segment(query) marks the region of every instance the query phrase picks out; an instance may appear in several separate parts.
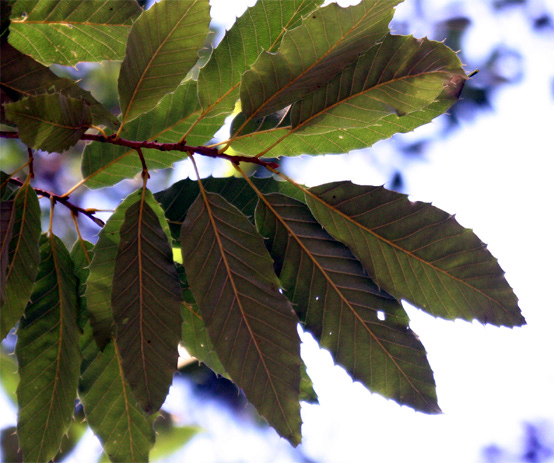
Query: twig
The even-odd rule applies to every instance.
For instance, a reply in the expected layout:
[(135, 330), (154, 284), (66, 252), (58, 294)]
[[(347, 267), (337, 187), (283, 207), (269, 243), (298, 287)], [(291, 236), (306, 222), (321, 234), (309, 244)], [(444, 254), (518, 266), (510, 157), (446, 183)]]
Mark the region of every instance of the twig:
[[(80, 213), (88, 217), (96, 224), (102, 228), (105, 224), (102, 220), (94, 216), (94, 211), (90, 211), (73, 204), (69, 201), (69, 197), (63, 197), (54, 193), (37, 187), (33, 187), (34, 191), (39, 195), (50, 198), (55, 202), (59, 202), (69, 209), (74, 215), (78, 215)], [(9, 178), (9, 182), (17, 185), (21, 186), (25, 183), (17, 178)]]

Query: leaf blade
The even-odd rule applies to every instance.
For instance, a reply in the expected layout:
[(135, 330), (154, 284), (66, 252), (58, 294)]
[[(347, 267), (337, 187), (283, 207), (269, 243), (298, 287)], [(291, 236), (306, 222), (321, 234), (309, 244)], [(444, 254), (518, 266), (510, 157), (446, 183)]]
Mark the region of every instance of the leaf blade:
[(216, 194), (203, 192), (189, 210), (182, 228), (181, 241), (183, 260), (192, 291), (197, 302), (216, 351), (225, 369), (238, 386), (243, 389), (248, 399), (278, 432), (295, 446), (300, 440), (299, 388), (300, 378), (299, 338), (296, 329), (297, 320), (289, 303), (278, 290), (279, 284), (271, 269), (271, 260), (252, 224), (233, 207)]
[(356, 185), (349, 182), (337, 182), (310, 189), (306, 195), (308, 204), (313, 214), (332, 236), (345, 243), (362, 263), (374, 281), (395, 297), (405, 299), (433, 315), (449, 319), (459, 318), (504, 326), (518, 326), (526, 323), (517, 304), (517, 298), (505, 280), (503, 271), (486, 247), (472, 231), (464, 228), (455, 221), (454, 217), (426, 203), (409, 201), (407, 196), (380, 188)]

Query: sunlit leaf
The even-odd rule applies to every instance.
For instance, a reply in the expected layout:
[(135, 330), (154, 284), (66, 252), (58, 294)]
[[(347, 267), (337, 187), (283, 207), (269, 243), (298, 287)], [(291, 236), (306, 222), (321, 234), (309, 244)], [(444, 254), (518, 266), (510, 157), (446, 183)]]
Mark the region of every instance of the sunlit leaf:
[[(176, 143), (187, 133), (186, 141), (189, 146), (197, 146), (205, 144), (211, 139), (224, 122), (224, 116), (218, 117), (198, 119), (200, 111), (197, 95), (197, 83), (192, 80), (187, 80), (172, 93), (165, 96), (156, 107), (147, 113), (140, 116), (125, 125), (125, 129), (122, 136), (131, 140), (142, 140), (157, 141), (161, 143)], [(142, 167), (140, 160), (135, 151), (122, 146), (118, 146), (106, 143), (93, 143), (87, 145), (83, 154), (81, 169), (83, 177), (87, 180), (87, 186), (94, 188), (110, 186), (120, 181), (130, 177), (141, 171)], [(143, 154), (150, 170), (170, 167), (174, 163), (185, 158), (187, 153), (175, 151), (160, 151), (148, 149), (142, 149)]]
[(141, 114), (149, 111), (168, 93), (173, 91), (183, 79), (198, 59), (198, 51), (203, 45), (209, 31), (208, 27), (210, 20), (208, 0), (174, 0), (158, 2), (141, 15), (133, 25), (128, 39), (126, 54), (121, 67), (119, 82), (119, 91), (123, 125)]
[(6, 395), (6, 396), (15, 406), (17, 401), (16, 391), (19, 380), (18, 371), (18, 367), (16, 359), (14, 355), (8, 353), (5, 346), (3, 344), (0, 348), (0, 379), (2, 390)]
[(139, 406), (124, 378), (121, 357), (115, 346), (115, 342), (110, 342), (101, 353), (93, 340), (90, 325), (85, 331), (85, 336), (89, 336), (83, 347), (84, 362), (79, 383), (79, 397), (83, 404), (87, 422), (103, 445), (103, 449), (112, 462), (133, 462), (140, 463), (148, 461), (148, 454), (154, 443), (155, 437), (151, 422)]
[[(40, 208), (37, 196), (30, 184), (26, 183), (19, 189), (14, 201), (14, 205), (10, 215), (8, 229), (11, 229), (11, 237), (8, 250), (8, 264), (5, 275), (5, 283), (2, 287), (2, 292), (5, 296), (0, 312), (0, 339), (4, 338), (15, 325), (23, 313), (30, 297), (37, 273), (40, 259), (39, 250), (39, 240), (41, 229), (40, 219), (41, 215)], [(8, 242), (3, 241), (3, 245)]]
[(142, 195), (137, 201), (130, 205), (125, 214), (125, 219), (120, 230), (120, 240), (115, 262), (111, 297), (114, 319), (117, 329), (117, 347), (121, 355), (125, 377), (141, 407), (150, 415), (159, 410), (164, 401), (170, 387), (177, 364), (178, 353), (177, 348), (181, 335), (181, 295), (178, 276), (173, 263), (172, 250), (158, 217)]
[(20, 140), (31, 148), (54, 152), (61, 152), (75, 145), (92, 123), (92, 115), (88, 103), (82, 100), (67, 97), (62, 94), (47, 94), (32, 96), (4, 106), (6, 118), (17, 125)]
[(11, 20), (9, 41), (16, 48), (47, 66), (55, 63), (63, 65), (73, 66), (82, 61), (122, 60), (125, 53), (125, 45), (132, 23), (142, 11), (135, 0), (73, 0), (69, 1), (49, 0), (18, 0), (13, 3)]
[(265, 0), (258, 0), (254, 6), (247, 9), (245, 13), (237, 20), (213, 52), (207, 64), (201, 70), (198, 77), (199, 87), (199, 97), (205, 114), (212, 115), (223, 113), (228, 114), (232, 112), (239, 95), (239, 88), (241, 76), (256, 60), (261, 51), (276, 52), (283, 37), (284, 31), (292, 29), (300, 25), (302, 17), (314, 10), (323, 1), (319, 0), (289, 0), (285, 1)]
[(106, 125), (116, 128), (119, 124), (117, 118), (112, 114), (89, 93), (78, 86), (76, 82), (66, 78), (60, 78), (49, 69), (16, 49), (6, 42), (1, 42), (0, 73), (2, 77), (0, 87), (3, 96), (9, 97), (9, 101), (17, 101), (25, 97), (47, 93), (61, 93), (65, 96), (83, 100), (89, 103), (94, 125)]
[(67, 431), (73, 415), (79, 375), (80, 354), (78, 340), (80, 331), (77, 322), (78, 301), (77, 284), (69, 252), (62, 242), (55, 235), (43, 236), (41, 238), (41, 261), (37, 278), (29, 304), (25, 310), (25, 316), (21, 319), (16, 350), (19, 367), (20, 382), (17, 389), (19, 409), (18, 420), (18, 437), (25, 461), (47, 462), (55, 456), (59, 448), (62, 437)]
[[(94, 251), (94, 255), (89, 269), (90, 273), (86, 283), (86, 289), (87, 309), (96, 342), (102, 350), (112, 337), (113, 320), (111, 302), (112, 283), (116, 256), (120, 240), (120, 229), (123, 223), (128, 207), (140, 199), (141, 191), (130, 194), (117, 208), (100, 232)], [(156, 211), (156, 204), (150, 192), (146, 192), (145, 199)], [(169, 237), (169, 229), (165, 232)], [(163, 219), (163, 212), (159, 218)]]
[(196, 426), (175, 426), (173, 425), (167, 428), (160, 426), (156, 426), (157, 436), (157, 440), (156, 445), (151, 454), (152, 461), (161, 461), (162, 458), (169, 456), (185, 446), (190, 440), (202, 431), (202, 429)]
[(371, 277), (378, 285), (397, 298), (406, 300), (435, 316), (450, 319), (478, 320), (484, 323), (507, 326), (517, 326), (525, 323), (517, 303), (517, 298), (505, 280), (504, 273), (494, 258), (475, 234), (457, 223), (453, 216), (427, 203), (409, 201), (407, 196), (378, 187), (356, 185), (349, 182), (337, 182), (311, 188), (306, 196), (308, 204), (315, 217), (332, 236), (346, 244), (361, 262)]
[(355, 60), (358, 55), (370, 49), (389, 31), (388, 25), (393, 15), (393, 8), (402, 0), (383, 0), (378, 2), (371, 0), (363, 0), (360, 4), (344, 9), (333, 3), (310, 14), (304, 18), (301, 26), (286, 33), (277, 53), (263, 52), (252, 66), (242, 77), (240, 96), (244, 115), (251, 117), (258, 117), (270, 114), (289, 105), (327, 82)]
[[(157, 200), (165, 211), (165, 215), (170, 224), (172, 235), (175, 239), (179, 239), (181, 225), (184, 220), (188, 210), (200, 191), (197, 182), (189, 179), (184, 179), (177, 182), (167, 189), (159, 192), (154, 195)], [(243, 178), (218, 178), (210, 177), (203, 180), (203, 185), (206, 190), (221, 195), (248, 217), (253, 218), (258, 198), (256, 194)], [(304, 200), (304, 193), (288, 182), (280, 181), (273, 178), (254, 178), (250, 178), (258, 190), (265, 193), (280, 192), (300, 200)]]
[(256, 219), (260, 233), (269, 239), (267, 243), (276, 265), (279, 277), (305, 328), (313, 334), (322, 346), (330, 351), (337, 363), (344, 367), (354, 379), (359, 380), (372, 391), (425, 412), (439, 412), (432, 371), (426, 357), (425, 349), (417, 337), (408, 327), (408, 318), (400, 303), (377, 287), (368, 277), (361, 265), (344, 245), (334, 240), (315, 220), (306, 205), (280, 194), (265, 195), (258, 208)]
[(271, 259), (254, 227), (242, 213), (217, 194), (203, 192), (190, 208), (182, 227), (181, 240), (183, 260), (189, 282), (216, 351), (221, 362), (235, 383), (244, 390), (247, 398), (278, 432), (295, 446), (299, 443), (301, 422), (298, 403), (300, 376), (299, 336), (296, 329), (297, 319), (288, 301), (279, 291), (280, 284), (273, 272)]

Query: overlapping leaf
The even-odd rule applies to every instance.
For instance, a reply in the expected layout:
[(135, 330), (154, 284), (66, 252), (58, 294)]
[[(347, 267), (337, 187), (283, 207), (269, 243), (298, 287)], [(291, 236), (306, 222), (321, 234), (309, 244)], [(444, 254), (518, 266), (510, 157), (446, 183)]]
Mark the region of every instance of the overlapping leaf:
[[(173, 143), (178, 141), (186, 134), (187, 143), (191, 146), (196, 146), (204, 144), (210, 140), (224, 122), (224, 116), (198, 119), (200, 111), (197, 95), (197, 83), (192, 80), (187, 80), (173, 92), (164, 97), (154, 109), (126, 124), (122, 137), (132, 140), (142, 140), (157, 141), (161, 143)], [(135, 151), (122, 146), (118, 146), (105, 143), (90, 143), (84, 150), (81, 168), (83, 177), (87, 180), (87, 186), (94, 188), (110, 186), (132, 176), (141, 171), (142, 165)], [(150, 170), (166, 168), (186, 157), (186, 153), (174, 151), (167, 151), (161, 152), (156, 150), (144, 149), (143, 154)]]
[(329, 349), (335, 360), (347, 370), (355, 380), (359, 380), (371, 390), (421, 411), (435, 413), (439, 411), (432, 371), (426, 358), (425, 349), (417, 337), (408, 327), (408, 318), (399, 302), (379, 289), (366, 275), (361, 265), (344, 245), (334, 240), (315, 220), (306, 205), (281, 194), (272, 194), (264, 197), (258, 206), (256, 221), (261, 234), (269, 239), (267, 244), (278, 268), (277, 272), (289, 298), (294, 305), (301, 320), (305, 322), (306, 329), (313, 333), (322, 347)]
[(41, 230), (40, 215), (40, 208), (37, 196), (30, 184), (26, 182), (18, 191), (13, 202), (13, 207), (10, 215), (2, 216), (2, 223), (8, 218), (7, 230), (11, 231), (11, 239), (7, 239), (9, 235), (3, 235), (2, 248), (2, 255), (4, 255), (5, 247), (8, 246), (7, 265), (3, 274), (6, 283), (2, 285), (2, 293), (5, 297), (0, 310), (0, 339), (3, 339), (20, 318), (30, 297), (40, 261), (39, 246), (39, 239)]
[(386, 0), (377, 2), (372, 0), (362, 0), (361, 4), (344, 9), (335, 4), (331, 4), (312, 13), (304, 18), (301, 26), (286, 33), (277, 53), (262, 53), (251, 68), (243, 75), (240, 93), (243, 113), (249, 117), (258, 117), (271, 114), (298, 100), (327, 82), (353, 62), (359, 54), (367, 51), (389, 32), (388, 25), (392, 18), (394, 6), (402, 0)]
[[(165, 215), (169, 222), (172, 235), (175, 239), (179, 239), (181, 225), (191, 205), (200, 192), (198, 182), (188, 179), (184, 179), (175, 183), (170, 187), (155, 194), (156, 199), (165, 211)], [(245, 216), (253, 218), (258, 198), (256, 194), (244, 179), (235, 177), (225, 178), (218, 178), (210, 177), (203, 180), (203, 185), (206, 190), (220, 195), (240, 210)], [(288, 182), (280, 181), (273, 178), (258, 178), (254, 177), (250, 179), (259, 191), (266, 193), (280, 192), (300, 200), (304, 200), (304, 193)]]
[(46, 94), (27, 97), (21, 100), (4, 106), (6, 118), (17, 125), (20, 140), (31, 148), (54, 152), (61, 152), (75, 145), (92, 123), (92, 115), (88, 103), (83, 100), (67, 97), (62, 94)]
[(87, 422), (102, 443), (104, 451), (112, 462), (133, 462), (140, 463), (148, 461), (148, 454), (154, 443), (155, 437), (151, 422), (139, 406), (124, 378), (121, 358), (114, 342), (110, 342), (101, 353), (92, 337), (92, 331), (90, 325), (85, 331), (86, 340), (83, 346), (84, 361), (79, 384), (79, 397), (83, 404)]
[(65, 96), (83, 100), (89, 103), (94, 125), (106, 125), (116, 128), (119, 124), (118, 119), (101, 104), (93, 98), (91, 94), (80, 87), (72, 80), (65, 78), (60, 78), (49, 69), (16, 49), (6, 42), (2, 42), (0, 57), (0, 74), (2, 78), (0, 85), (2, 96), (2, 103), (16, 101), (24, 97), (48, 93), (61, 93)]
[(302, 17), (314, 10), (323, 1), (319, 0), (289, 0), (285, 1), (259, 0), (241, 16), (227, 33), (213, 53), (205, 67), (201, 69), (199, 76), (199, 96), (205, 116), (223, 113), (228, 114), (232, 112), (238, 97), (241, 76), (256, 60), (259, 54), (263, 51), (274, 52), (278, 49), (285, 31), (293, 29), (300, 25)]
[(278, 432), (296, 446), (300, 440), (299, 386), (300, 378), (299, 338), (296, 329), (297, 319), (288, 301), (279, 291), (279, 281), (273, 272), (271, 259), (254, 227), (243, 214), (217, 194), (203, 192), (190, 208), (182, 228), (181, 240), (183, 261), (194, 297), (199, 307), (219, 359), (235, 383), (244, 390), (247, 398)]
[(74, 0), (70, 1), (48, 0), (18, 0), (13, 2), (9, 41), (16, 48), (47, 66), (55, 63), (63, 65), (73, 66), (82, 61), (122, 60), (125, 53), (125, 45), (132, 23), (142, 11), (135, 0)]
[(361, 262), (373, 280), (381, 287), (399, 299), (405, 299), (433, 315), (449, 319), (459, 318), (506, 326), (517, 326), (525, 323), (517, 303), (517, 298), (506, 281), (502, 270), (495, 259), (475, 234), (457, 223), (453, 216), (427, 203), (411, 202), (407, 196), (378, 187), (356, 185), (349, 182), (337, 182), (311, 188), (305, 197), (314, 216), (332, 236), (346, 244)]
[(198, 51), (203, 45), (209, 31), (208, 27), (210, 20), (208, 0), (171, 0), (154, 4), (148, 11), (144, 12), (134, 24), (129, 35), (125, 58), (122, 65), (118, 84), (123, 125), (141, 114), (149, 111), (168, 93), (173, 91), (183, 79), (198, 59)]
[(72, 419), (79, 375), (80, 354), (78, 341), (80, 331), (77, 323), (78, 299), (76, 278), (73, 272), (73, 265), (68, 251), (60, 239), (53, 235), (47, 237), (43, 235), (41, 239), (41, 261), (37, 278), (29, 304), (25, 310), (25, 316), (21, 319), (16, 350), (19, 367), (20, 382), (17, 391), (19, 408), (18, 421), (18, 431), (19, 441), (25, 461), (47, 462), (56, 455), (62, 438), (66, 432)]
[[(112, 337), (113, 319), (111, 301), (112, 284), (114, 272), (115, 260), (120, 240), (120, 230), (124, 221), (125, 214), (130, 205), (139, 200), (142, 192), (134, 192), (127, 197), (118, 207), (100, 232), (94, 251), (94, 255), (90, 267), (90, 273), (86, 283), (86, 289), (87, 309), (96, 342), (102, 350)], [(155, 211), (157, 205), (149, 191), (145, 194), (145, 199)], [(159, 218), (163, 221), (163, 212)], [(165, 232), (169, 237), (169, 230)]]
[(177, 348), (181, 335), (181, 296), (178, 276), (173, 263), (173, 255), (167, 237), (156, 213), (142, 195), (138, 200), (129, 206), (125, 214), (125, 219), (120, 230), (120, 240), (114, 268), (111, 300), (113, 309), (113, 316), (117, 329), (117, 346), (122, 358), (122, 365), (125, 376), (137, 400), (146, 413), (151, 414), (159, 410), (164, 401), (170, 387), (177, 364), (178, 353)]
[(3, 307), (5, 300), (7, 271), (9, 262), (9, 254), (8, 256), (9, 245), (11, 240), (13, 227), (12, 214), (14, 210), (14, 201), (10, 200), (11, 201), (4, 201), (0, 202), (0, 307)]
[(81, 330), (85, 328), (89, 319), (88, 315), (86, 295), (86, 282), (90, 273), (90, 266), (92, 259), (94, 245), (90, 242), (79, 239), (75, 243), (71, 250), (70, 256), (74, 264), (74, 272), (77, 278), (78, 283), (79, 305), (79, 310), (78, 323)]

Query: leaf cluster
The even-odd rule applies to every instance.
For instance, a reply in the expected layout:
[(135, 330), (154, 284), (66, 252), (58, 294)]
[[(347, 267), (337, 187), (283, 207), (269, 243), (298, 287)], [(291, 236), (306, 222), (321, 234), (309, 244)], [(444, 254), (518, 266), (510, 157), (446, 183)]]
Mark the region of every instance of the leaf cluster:
[[(456, 54), (439, 42), (391, 34), (388, 25), (400, 0), (363, 0), (355, 7), (321, 6), (321, 0), (260, 0), (240, 17), (214, 50), (205, 50), (210, 20), (208, 0), (163, 0), (144, 12), (134, 0), (14, 0), (2, 3), (1, 72), (2, 124), (11, 129), (1, 136), (20, 139), (29, 149), (26, 180), (1, 173), (0, 319), (2, 339), (17, 324), (18, 399), (18, 439), (26, 462), (54, 459), (73, 418), (76, 397), (83, 405), (85, 417), (111, 461), (147, 461), (155, 440), (153, 423), (165, 400), (177, 366), (179, 344), (219, 374), (233, 380), (257, 410), (292, 446), (301, 442), (300, 402), (317, 400), (300, 354), (299, 323), (356, 379), (372, 391), (426, 413), (440, 413), (433, 374), (422, 342), (410, 328), (402, 299), (439, 318), (473, 320), (509, 327), (525, 324), (515, 296), (497, 262), (477, 236), (444, 211), (385, 188), (338, 182), (307, 188), (283, 174), (276, 163), (263, 158), (349, 152), (423, 125), (447, 110), (457, 100), (467, 77)], [(81, 158), (82, 179), (68, 194), (50, 194), (50, 227), (42, 234), (38, 189), (33, 184), (33, 149), (60, 153), (87, 139)], [(144, 185), (124, 199), (101, 229), (94, 245), (80, 238), (77, 216), (96, 219), (93, 212), (70, 205), (69, 195), (76, 187), (106, 188), (140, 173)], [(71, 79), (58, 77), (48, 66), (121, 60), (118, 82), (120, 113), (117, 117)], [(149, 172), (188, 157), (196, 169), (196, 156), (225, 158), (236, 168), (237, 178), (181, 180), (154, 195), (148, 188)], [(52, 230), (52, 216), (60, 203), (69, 209), (79, 237), (70, 251)], [(271, 173), (269, 178), (248, 177), (241, 166), (254, 163)], [(228, 140), (212, 139), (230, 114), (233, 118)]]

